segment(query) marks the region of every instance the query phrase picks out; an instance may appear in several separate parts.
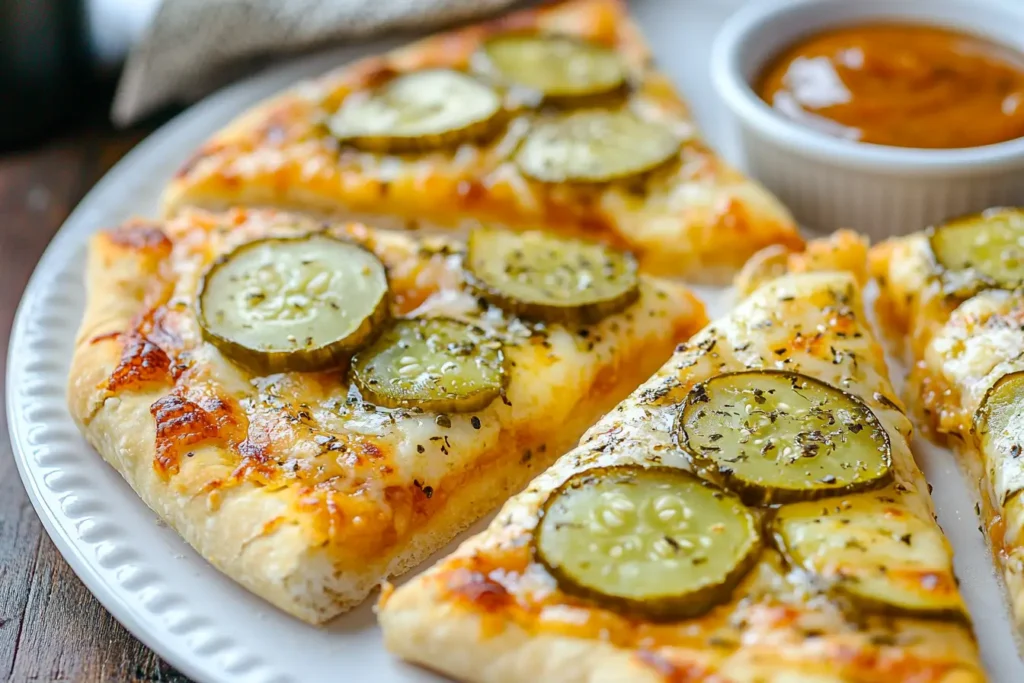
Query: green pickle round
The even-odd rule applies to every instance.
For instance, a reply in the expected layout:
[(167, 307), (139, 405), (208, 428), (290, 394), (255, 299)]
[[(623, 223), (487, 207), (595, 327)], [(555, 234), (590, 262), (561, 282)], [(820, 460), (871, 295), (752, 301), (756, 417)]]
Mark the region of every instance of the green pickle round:
[(730, 598), (734, 588), (755, 563), (761, 544), (757, 517), (739, 498), (678, 468), (626, 465), (588, 470), (575, 475), (550, 495), (544, 505), (534, 539), (534, 557), (554, 576), (562, 590), (617, 611), (663, 621), (697, 617)]
[(950, 221), (929, 231), (929, 243), (948, 292), (965, 298), (983, 289), (1014, 289), (1024, 286), (1024, 208), (994, 208), (981, 213)]
[(379, 336), (376, 341), (356, 354), (352, 361), (352, 380), (366, 400), (376, 405), (391, 408), (417, 408), (433, 412), (466, 412), (482, 409), (502, 394), (506, 380), (502, 344), (477, 327), (448, 318), (401, 319)]
[(681, 445), (691, 456), (696, 466), (749, 502), (759, 504), (805, 500), (880, 487), (892, 481), (890, 442), (886, 431), (869, 407), (856, 397), (811, 377), (784, 371), (758, 370), (721, 374), (693, 387), (677, 418), (676, 431)]
[(535, 124), (516, 152), (515, 161), (522, 172), (535, 180), (548, 183), (603, 183), (633, 177), (654, 170), (678, 156), (681, 141), (669, 128), (657, 122), (646, 121), (627, 111), (588, 109), (541, 121)]
[(497, 73), (500, 80), (535, 91), (549, 101), (571, 103), (597, 96), (613, 93), (622, 89), (628, 76), (624, 61), (612, 50), (592, 42), (569, 36), (522, 33), (509, 33), (496, 36), (484, 42), (480, 54), (486, 73)]
[(1021, 456), (1024, 451), (1024, 371), (1019, 370), (1002, 376), (989, 388), (973, 418), (973, 430), (978, 448), (989, 462), (999, 462), (1002, 466), (990, 468), (991, 484), (1005, 496), (1024, 488), (1024, 465)]
[(196, 302), (197, 316), (204, 338), (235, 362), (265, 373), (324, 370), (342, 365), (357, 348), (371, 340), (389, 316), (389, 287), (385, 267), (373, 253), (362, 247), (319, 232), (293, 237), (274, 237), (247, 242), (214, 262), (202, 278)]
[(517, 316), (547, 322), (567, 324), (577, 323), (590, 324), (621, 311), (639, 298), (639, 283), (636, 260), (629, 254), (618, 252), (604, 245), (551, 236), (541, 232), (514, 233), (509, 231), (482, 228), (473, 231), (469, 238), (465, 267), (467, 283), (476, 295)]
[(357, 147), (377, 152), (401, 152), (431, 149), (479, 139), (493, 131), (502, 111), (502, 101), (498, 93), (472, 76), (449, 69), (428, 69), (400, 75), (371, 91), (354, 93), (345, 100), (338, 112), (330, 118), (327, 125), (334, 136)]

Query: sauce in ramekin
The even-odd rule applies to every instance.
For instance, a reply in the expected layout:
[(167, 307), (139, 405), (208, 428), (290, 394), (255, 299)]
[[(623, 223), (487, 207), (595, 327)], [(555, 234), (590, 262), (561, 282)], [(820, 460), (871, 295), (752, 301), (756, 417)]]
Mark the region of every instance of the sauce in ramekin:
[(871, 24), (847, 27), (822, 33), (797, 43), (771, 62), (756, 84), (758, 95), (786, 118), (837, 137), (868, 143), (911, 148), (966, 148), (998, 143), (1024, 136), (1024, 54), (973, 35), (936, 27), (900, 24)]

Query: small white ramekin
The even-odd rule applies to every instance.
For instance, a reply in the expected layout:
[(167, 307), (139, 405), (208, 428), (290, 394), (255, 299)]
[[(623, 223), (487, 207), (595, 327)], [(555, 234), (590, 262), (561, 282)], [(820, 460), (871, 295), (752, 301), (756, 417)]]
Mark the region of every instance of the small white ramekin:
[(1024, 138), (974, 148), (939, 150), (890, 147), (834, 138), (784, 118), (758, 97), (750, 85), (770, 60), (802, 38), (839, 26), (878, 21), (917, 23), (945, 26), (980, 35), (1024, 52), (1024, 0), (1016, 7), (984, 0), (755, 0), (731, 17), (716, 36), (711, 59), (711, 75), (717, 92), (738, 120), (742, 148), (749, 171), (788, 205), (801, 225), (821, 230), (852, 227), (876, 239), (918, 230), (948, 218), (995, 206), (1024, 204)]

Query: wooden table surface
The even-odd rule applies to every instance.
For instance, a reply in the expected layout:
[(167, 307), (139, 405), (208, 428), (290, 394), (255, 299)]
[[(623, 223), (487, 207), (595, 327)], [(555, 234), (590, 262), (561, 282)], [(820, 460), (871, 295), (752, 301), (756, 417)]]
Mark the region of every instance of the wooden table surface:
[[(49, 539), (28, 500), (12, 459), (7, 431), (4, 398), (0, 395), (0, 624), (0, 681), (187, 682), (187, 678), (165, 663), (116, 622), (80, 582)], [(102, 126), (90, 126), (31, 151), (0, 155), (0, 375), (6, 372), (7, 346), (13, 317), (23, 289), (41, 253), (74, 206), (111, 165), (140, 140), (147, 131), (115, 133)]]

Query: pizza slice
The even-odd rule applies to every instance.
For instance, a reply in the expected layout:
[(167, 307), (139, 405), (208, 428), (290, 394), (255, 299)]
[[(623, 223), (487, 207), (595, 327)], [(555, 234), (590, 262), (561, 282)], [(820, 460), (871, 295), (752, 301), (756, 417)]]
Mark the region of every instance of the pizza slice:
[(216, 208), (239, 205), (269, 205), (361, 220), (387, 227), (455, 228), (485, 224), (597, 238), (636, 253), (645, 271), (712, 281), (729, 275), (759, 248), (779, 242), (796, 248), (802, 243), (790, 214), (768, 192), (720, 160), (697, 136), (691, 115), (667, 78), (654, 69), (649, 51), (621, 0), (565, 0), (421, 40), (400, 49), (351, 64), (278, 95), (249, 111), (205, 143), (180, 169), (165, 193), (165, 210), (171, 214), (188, 205)]
[(362, 601), (382, 580), (412, 567), (525, 484), (670, 355), (676, 343), (706, 322), (701, 304), (682, 286), (638, 275), (633, 258), (602, 245), (529, 233), (475, 231), (468, 246), (442, 237), (416, 239), (355, 224), (334, 225), (271, 210), (236, 210), (215, 214), (192, 209), (161, 225), (138, 221), (96, 235), (89, 250), (87, 306), (71, 364), (69, 407), (87, 438), (148, 505), (218, 569), (277, 606), (306, 621), (321, 622)]
[(872, 248), (871, 269), (880, 284), (879, 313), (893, 338), (900, 341), (911, 370), (908, 392), (920, 398), (924, 424), (956, 452), (962, 469), (977, 488), (979, 509), (991, 548), (1005, 580), (1015, 622), (1024, 634), (1024, 467), (1024, 328), (1024, 209), (994, 209), (982, 214), (958, 219), (929, 231), (891, 240)]
[[(580, 443), (506, 505), (486, 531), (463, 544), (456, 553), (402, 587), (383, 591), (378, 609), (387, 647), (402, 657), (465, 681), (714, 681), (748, 683), (767, 681), (968, 683), (986, 679), (953, 571), (951, 548), (935, 522), (927, 486), (908, 449), (911, 427), (887, 377), (883, 354), (866, 323), (856, 276), (833, 271), (790, 274), (765, 281), (742, 304), (682, 345), (667, 364), (586, 434)], [(803, 257), (825, 267), (824, 250)]]

